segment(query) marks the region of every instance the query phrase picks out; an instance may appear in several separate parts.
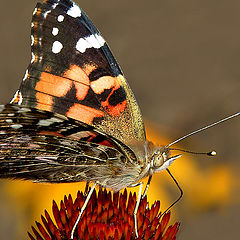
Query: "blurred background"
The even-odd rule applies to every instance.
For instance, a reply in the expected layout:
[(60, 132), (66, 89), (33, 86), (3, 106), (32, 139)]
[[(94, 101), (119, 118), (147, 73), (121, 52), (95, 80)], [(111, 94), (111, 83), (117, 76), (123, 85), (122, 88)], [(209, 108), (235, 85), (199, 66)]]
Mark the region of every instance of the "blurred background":
[[(187, 133), (239, 111), (240, 99), (239, 93), (240, 85), (240, 2), (235, 0), (197, 0), (152, 0), (147, 2), (143, 0), (99, 1), (95, 0), (87, 1), (82, 0), (77, 2), (95, 23), (110, 46), (125, 74), (142, 110), (146, 122), (148, 138), (155, 143), (166, 144)], [(180, 143), (178, 147), (195, 151), (217, 150), (217, 157), (198, 156), (185, 154), (170, 169), (185, 192), (183, 198), (172, 210), (175, 219), (182, 223), (178, 239), (190, 240), (211, 239), (236, 239), (239, 234), (240, 200), (240, 147), (240, 119), (236, 118), (192, 137)], [(78, 189), (82, 189), (82, 184), (68, 184), (52, 185), (0, 180), (0, 239), (20, 240), (27, 239), (26, 231), (31, 231), (30, 227), (36, 220), (40, 221), (40, 216), (46, 207), (50, 213), (53, 198), (58, 202), (65, 194), (72, 193), (74, 198)], [(2, 1), (0, 19), (0, 103), (7, 103), (12, 97), (19, 85), (31, 58), (30, 49), (30, 28), (32, 12), (37, 1), (21, 0), (23, 1)], [(165, 172), (154, 175), (148, 196), (151, 203), (160, 198), (163, 211), (178, 195), (177, 187)]]

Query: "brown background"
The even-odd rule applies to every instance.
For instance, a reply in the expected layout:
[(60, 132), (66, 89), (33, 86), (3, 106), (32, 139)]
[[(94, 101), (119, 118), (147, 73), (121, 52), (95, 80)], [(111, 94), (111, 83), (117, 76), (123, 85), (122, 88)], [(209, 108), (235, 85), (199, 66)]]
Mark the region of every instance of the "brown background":
[[(174, 140), (182, 135), (240, 110), (239, 102), (240, 76), (240, 2), (236, 0), (158, 0), (146, 1), (142, 0), (100, 1), (95, 0), (87, 1), (77, 1), (94, 22), (108, 42), (123, 70), (136, 96), (145, 118), (158, 123), (164, 127), (164, 133)], [(1, 1), (0, 28), (0, 48), (1, 52), (0, 63), (0, 102), (5, 103), (10, 100), (20, 83), (30, 59), (30, 31), (31, 13), (37, 1), (22, 0), (20, 1)], [(235, 168), (236, 172), (240, 172), (240, 136), (239, 132), (240, 127), (239, 118), (220, 125), (203, 133), (197, 135), (186, 141), (185, 148), (197, 151), (206, 151), (214, 149), (218, 152), (218, 158), (212, 162), (205, 157), (199, 157), (200, 167), (206, 169), (208, 164), (215, 164), (219, 161), (228, 163)], [(235, 239), (239, 234), (239, 226), (240, 208), (238, 203), (224, 208), (221, 214), (214, 211), (200, 213), (189, 220), (183, 221), (179, 238), (184, 240), (193, 239)], [(239, 195), (239, 189), (232, 194)], [(1, 209), (5, 208), (1, 201)]]

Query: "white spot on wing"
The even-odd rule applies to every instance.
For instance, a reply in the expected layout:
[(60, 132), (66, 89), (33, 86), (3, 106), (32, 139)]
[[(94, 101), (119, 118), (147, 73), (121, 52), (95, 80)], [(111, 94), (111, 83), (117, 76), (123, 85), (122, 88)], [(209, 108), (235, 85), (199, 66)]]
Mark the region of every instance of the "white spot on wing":
[(36, 58), (35, 59), (35, 54), (33, 52), (31, 53), (32, 55), (31, 63), (33, 63), (34, 62)]
[(13, 103), (18, 96), (19, 92), (19, 90), (17, 90), (14, 95), (11, 101), (10, 100), (10, 104)]
[(6, 119), (6, 123), (12, 123), (14, 121), (11, 119)]
[(97, 40), (98, 41), (100, 46), (103, 46), (105, 43), (105, 41), (101, 35), (97, 34), (95, 34), (95, 36)]
[(45, 19), (47, 16), (51, 11), (52, 10), (49, 10), (47, 11), (43, 14), (43, 16)]
[(12, 126), (11, 124), (11, 128), (16, 129), (22, 128), (24, 126), (20, 124), (13, 124)]
[(59, 3), (55, 3), (52, 7), (54, 10), (58, 4)]
[(101, 47), (101, 46), (97, 39), (95, 35), (92, 35), (90, 36), (86, 39), (89, 43), (90, 45), (91, 46), (95, 48), (97, 48)]
[(54, 123), (55, 123), (63, 122), (63, 120), (53, 117), (49, 119), (43, 119), (39, 121), (37, 125), (44, 126), (49, 126)]
[(58, 34), (59, 30), (58, 28), (54, 27), (52, 30), (52, 34), (55, 36)]
[(95, 35), (91, 35), (85, 38), (80, 38), (77, 43), (76, 45), (76, 49), (80, 52), (83, 53), (89, 48), (99, 48), (103, 46), (105, 42), (105, 40), (98, 34), (93, 34)]
[(21, 105), (23, 100), (22, 94), (19, 90), (19, 98), (18, 105)]
[(67, 14), (71, 16), (72, 17), (77, 18), (75, 17), (80, 17), (81, 15), (81, 10), (77, 5), (73, 3), (73, 5), (67, 12)]
[(50, 119), (43, 119), (45, 120), (40, 120), (37, 125), (42, 126), (49, 126), (53, 123), (52, 122), (48, 120)]
[(59, 21), (57, 22), (62, 22), (64, 20), (64, 16), (63, 15), (59, 15), (57, 19)]
[(42, 44), (42, 39), (43, 38), (39, 37), (38, 42), (41, 47)]
[(31, 36), (31, 46), (33, 46), (34, 42), (34, 38), (32, 34)]
[(87, 50), (86, 49), (91, 47), (90, 44), (85, 40), (87, 39), (81, 38), (80, 38), (77, 43), (76, 45), (76, 49), (80, 52), (83, 53)]
[(33, 15), (35, 15), (37, 11), (37, 8), (35, 8), (33, 12)]
[(56, 54), (60, 52), (62, 50), (63, 46), (61, 42), (57, 41), (55, 41), (52, 46), (52, 52)]
[(34, 23), (32, 21), (31, 25), (32, 29), (34, 27)]
[(27, 69), (23, 78), (23, 82), (24, 81), (27, 79), (28, 75), (28, 69)]

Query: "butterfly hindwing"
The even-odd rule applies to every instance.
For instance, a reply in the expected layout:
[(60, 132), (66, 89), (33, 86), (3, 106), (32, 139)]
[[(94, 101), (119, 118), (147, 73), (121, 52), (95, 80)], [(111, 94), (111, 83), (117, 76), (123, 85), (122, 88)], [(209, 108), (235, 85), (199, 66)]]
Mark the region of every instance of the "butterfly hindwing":
[(108, 186), (116, 190), (124, 185), (130, 185), (140, 169), (137, 162), (134, 153), (124, 145), (113, 139), (94, 131), (93, 127), (71, 119), (61, 117), (56, 114), (42, 110), (32, 109), (16, 105), (7, 105), (5, 106), (0, 106), (0, 170), (0, 176), (3, 178), (15, 178), (30, 179), (39, 182), (64, 182), (93, 181), (98, 183), (103, 186)]
[(33, 15), (31, 40), (32, 38), (32, 58), (31, 63), (28, 68), (20, 88), (13, 98), (12, 103), (57, 113), (82, 122), (97, 129), (101, 132), (112, 136), (127, 145), (142, 144), (145, 142), (145, 132), (141, 114), (133, 94), (109, 48), (97, 29), (83, 11), (75, 4), (69, 0), (47, 0), (42, 4), (38, 4)]

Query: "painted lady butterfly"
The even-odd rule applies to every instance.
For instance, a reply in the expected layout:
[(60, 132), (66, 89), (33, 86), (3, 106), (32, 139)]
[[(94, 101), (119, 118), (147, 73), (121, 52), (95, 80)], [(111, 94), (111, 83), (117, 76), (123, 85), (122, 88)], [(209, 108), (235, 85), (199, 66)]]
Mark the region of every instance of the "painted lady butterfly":
[(76, 4), (69, 0), (45, 0), (42, 4), (38, 3), (33, 13), (31, 37), (32, 58), (19, 89), (16, 93), (10, 104), (1, 107), (1, 124), (0, 128), (1, 140), (1, 152), (0, 175), (4, 178), (15, 178), (28, 179), (38, 182), (49, 182), (56, 183), (67, 182), (90, 181), (117, 191), (127, 186), (134, 184), (144, 177), (167, 168), (176, 157), (170, 157), (169, 150), (164, 147), (156, 147), (150, 142), (146, 140), (144, 125), (140, 110), (132, 92), (109, 48), (97, 29), (86, 15)]
[(140, 111), (133, 94), (121, 70), (104, 39), (88, 17), (77, 5), (70, 0), (45, 0), (42, 4), (38, 3), (33, 13), (31, 36), (31, 44), (32, 58), (19, 89), (10, 104), (0, 107), (0, 147), (0, 178), (26, 179), (41, 182), (59, 183), (85, 181), (94, 183), (118, 191), (125, 187), (134, 185), (141, 179), (154, 173), (166, 169), (178, 156), (170, 157), (168, 148), (162, 147), (156, 147), (150, 142), (146, 140), (144, 125)]
[[(14, 96), (10, 104), (0, 107), (0, 178), (26, 179), (38, 182), (60, 183), (86, 181), (118, 191), (125, 187), (136, 185), (144, 177), (149, 177), (149, 183), (153, 174), (168, 168), (171, 163), (181, 155), (171, 156), (169, 150), (169, 146), (155, 146), (150, 142), (146, 140), (144, 124), (142, 118), (141, 113), (133, 94), (121, 70), (104, 39), (85, 13), (74, 3), (70, 0), (44, 0), (43, 3), (38, 3), (33, 13), (31, 36), (31, 44), (32, 58), (19, 89)], [(142, 188), (142, 183), (140, 183), (139, 198), (140, 202)]]

